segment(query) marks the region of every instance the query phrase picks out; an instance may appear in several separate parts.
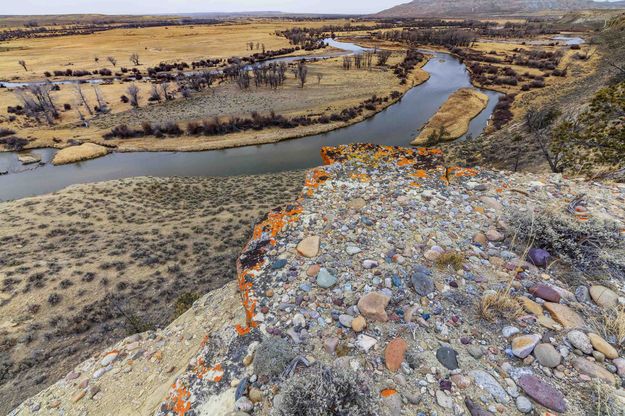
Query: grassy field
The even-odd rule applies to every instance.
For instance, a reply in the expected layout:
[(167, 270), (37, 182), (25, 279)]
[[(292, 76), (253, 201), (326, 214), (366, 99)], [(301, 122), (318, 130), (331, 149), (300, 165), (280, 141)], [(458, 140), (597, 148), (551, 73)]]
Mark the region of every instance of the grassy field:
[(439, 141), (454, 140), (462, 136), (467, 133), (471, 120), (481, 113), (488, 104), (488, 96), (485, 94), (474, 89), (464, 88), (453, 93), (448, 99), (429, 120), (423, 128), (418, 137), (410, 144), (417, 145), (421, 145), (429, 143), (431, 137)]
[(296, 199), (304, 182), (303, 171), (250, 177), (240, 178), (137, 178), (72, 187), (55, 194), (0, 204), (0, 242), (3, 252), (0, 262), (0, 404), (0, 414), (6, 414), (12, 407), (63, 376), (75, 365), (96, 351), (134, 332), (168, 324), (186, 303), (180, 299), (183, 294), (202, 295), (236, 278), (235, 260), (249, 235), (253, 223), (270, 208)]

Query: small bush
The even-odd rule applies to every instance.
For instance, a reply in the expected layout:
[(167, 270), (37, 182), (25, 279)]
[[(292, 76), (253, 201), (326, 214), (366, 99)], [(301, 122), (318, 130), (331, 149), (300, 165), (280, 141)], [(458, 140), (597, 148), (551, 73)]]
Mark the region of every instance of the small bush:
[(197, 293), (184, 293), (177, 298), (175, 305), (175, 317), (178, 317), (192, 307), (193, 303), (199, 299), (200, 295)]
[(507, 214), (508, 224), (517, 230), (519, 236), (524, 236), (529, 242), (533, 237), (536, 246), (544, 248), (565, 260), (579, 271), (593, 275), (609, 273), (615, 276), (625, 276), (625, 237), (621, 234), (619, 225), (615, 221), (600, 219), (594, 216), (585, 221), (578, 220), (576, 216), (567, 212), (564, 207), (552, 207), (534, 212), (511, 212)]
[(464, 261), (464, 257), (461, 253), (454, 251), (450, 251), (444, 253), (436, 259), (435, 264), (440, 269), (447, 269), (449, 266), (455, 270), (459, 270), (462, 268)]
[(280, 375), (285, 368), (296, 356), (295, 352), (286, 339), (274, 337), (270, 337), (261, 343), (256, 350), (254, 360), (254, 372), (258, 375), (272, 377)]
[(305, 416), (331, 415), (354, 416), (371, 416), (380, 414), (370, 379), (362, 373), (357, 373), (349, 369), (338, 367), (327, 367), (316, 365), (293, 377), (286, 382), (280, 394), (282, 398), (272, 412), (271, 416), (288, 416), (292, 415)]

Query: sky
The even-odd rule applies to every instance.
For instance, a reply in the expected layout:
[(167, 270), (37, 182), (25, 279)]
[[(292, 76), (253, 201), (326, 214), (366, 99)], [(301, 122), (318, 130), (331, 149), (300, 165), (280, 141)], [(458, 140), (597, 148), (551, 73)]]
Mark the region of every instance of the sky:
[(0, 0), (0, 15), (20, 14), (25, 15), (49, 14), (86, 13), (122, 14), (151, 14), (174, 13), (211, 12), (272, 11), (315, 13), (337, 13), (358, 14), (373, 13), (409, 1), (409, 0), (290, 0), (22, 0), (18, 1), (8, 0)]

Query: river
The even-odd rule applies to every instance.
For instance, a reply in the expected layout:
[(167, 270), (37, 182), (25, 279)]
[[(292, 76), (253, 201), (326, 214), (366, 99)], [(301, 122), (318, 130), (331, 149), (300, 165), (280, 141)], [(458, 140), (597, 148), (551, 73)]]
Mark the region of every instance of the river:
[[(112, 153), (105, 157), (62, 166), (54, 166), (50, 164), (56, 149), (39, 149), (32, 151), (41, 155), (45, 165), (23, 166), (18, 162), (16, 153), (0, 153), (0, 172), (5, 171), (10, 173), (0, 176), (0, 200), (9, 200), (56, 191), (69, 185), (138, 176), (226, 176), (256, 174), (310, 168), (321, 164), (320, 147), (359, 142), (366, 142), (379, 144), (409, 146), (410, 141), (419, 133), (420, 129), (453, 92), (464, 87), (471, 87), (469, 76), (465, 66), (452, 56), (441, 52), (428, 52), (434, 55), (423, 68), (432, 76), (428, 81), (409, 90), (400, 101), (368, 119), (353, 125), (326, 133), (277, 143), (220, 150), (196, 152), (146, 152)], [(500, 95), (494, 91), (483, 90), (489, 97), (488, 107), (471, 122), (469, 132), (473, 137), (479, 136), (486, 126)], [(357, 45), (333, 41), (330, 45), (356, 54), (363, 49)]]

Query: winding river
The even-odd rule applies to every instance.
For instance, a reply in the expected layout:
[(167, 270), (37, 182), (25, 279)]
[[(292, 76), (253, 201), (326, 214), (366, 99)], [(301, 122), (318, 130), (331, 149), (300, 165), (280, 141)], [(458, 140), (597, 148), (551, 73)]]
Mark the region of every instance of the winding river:
[[(9, 171), (0, 177), (0, 200), (9, 200), (56, 191), (69, 185), (138, 176), (228, 176), (277, 172), (314, 167), (321, 164), (320, 147), (359, 142), (407, 146), (427, 121), (455, 90), (472, 86), (465, 66), (452, 56), (441, 52), (428, 52), (434, 55), (423, 68), (432, 76), (428, 81), (409, 90), (400, 101), (368, 119), (353, 125), (326, 133), (277, 143), (220, 150), (196, 152), (147, 152), (113, 153), (107, 156), (70, 165), (54, 166), (49, 163), (57, 150), (51, 149), (37, 149), (32, 152), (41, 155), (44, 165), (23, 166), (18, 162), (16, 153), (0, 153), (0, 172)], [(483, 131), (501, 95), (493, 91), (483, 90), (490, 98), (487, 108), (471, 122), (469, 132), (474, 138)], [(332, 40), (329, 45), (355, 54), (363, 50), (357, 45)]]

